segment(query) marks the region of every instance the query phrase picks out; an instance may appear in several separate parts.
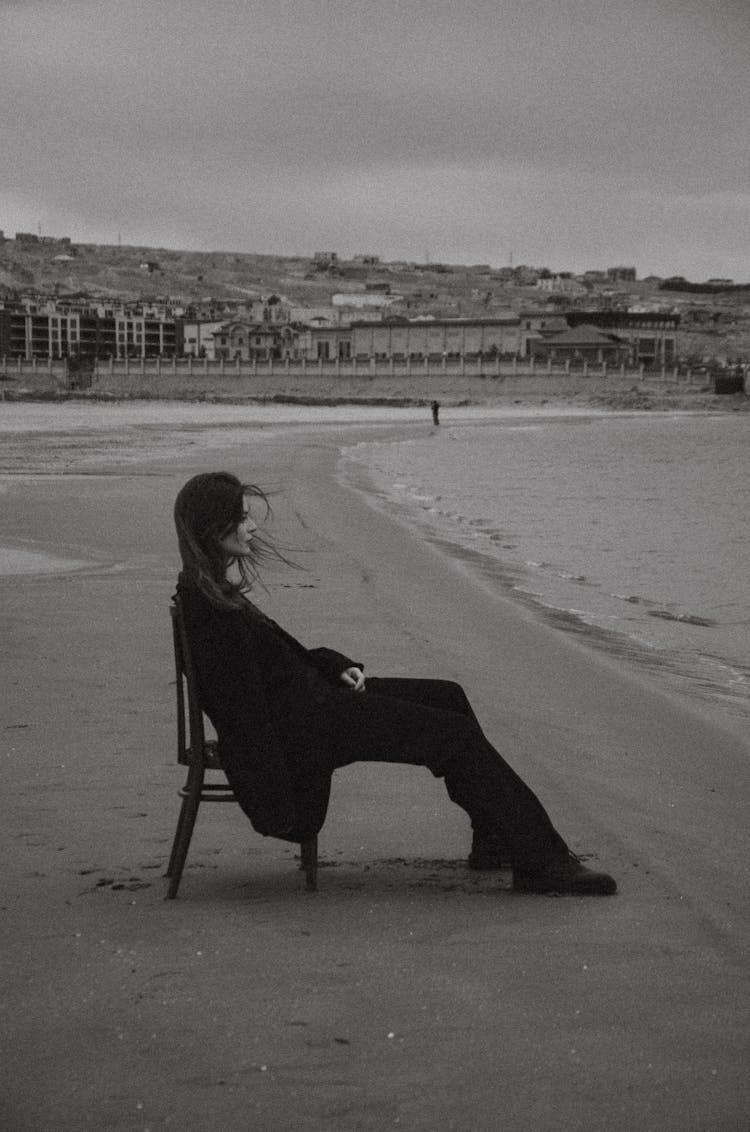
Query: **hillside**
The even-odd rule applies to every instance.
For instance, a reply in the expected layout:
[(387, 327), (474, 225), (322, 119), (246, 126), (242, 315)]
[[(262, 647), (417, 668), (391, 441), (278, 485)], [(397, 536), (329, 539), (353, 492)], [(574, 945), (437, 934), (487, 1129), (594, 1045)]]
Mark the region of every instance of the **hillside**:
[[(125, 300), (158, 297), (184, 303), (209, 297), (229, 299), (281, 290), (299, 289), (300, 294), (323, 302), (331, 289), (318, 277), (308, 280), (303, 277), (311, 271), (311, 261), (225, 252), (205, 253), (158, 248), (83, 244), (75, 245), (73, 258), (58, 259), (68, 251), (58, 244), (38, 245), (6, 241), (0, 248), (0, 288), (60, 295), (83, 292)], [(146, 263), (154, 265), (152, 272), (142, 267)]]
[[(509, 285), (487, 266), (378, 264), (366, 266), (345, 260), (326, 270), (319, 269), (311, 257), (287, 257), (231, 252), (200, 252), (138, 246), (74, 245), (72, 259), (67, 248), (58, 243), (28, 244), (8, 239), (0, 245), (0, 289), (60, 295), (83, 292), (126, 300), (157, 296), (179, 302), (195, 301), (206, 297), (228, 299), (279, 291), (294, 302), (327, 302), (336, 291), (363, 290), (366, 282), (388, 283), (393, 291), (419, 302), (485, 309), (501, 303), (504, 308), (521, 303), (539, 302), (544, 296), (533, 286)], [(645, 283), (612, 286), (639, 296), (654, 290)], [(151, 273), (140, 266), (147, 263), (155, 265)]]
[(104, 297), (117, 301), (160, 300), (179, 306), (206, 300), (236, 300), (275, 293), (301, 305), (327, 305), (335, 292), (365, 289), (366, 284), (386, 284), (403, 299), (396, 309), (401, 313), (491, 317), (501, 311), (552, 303), (564, 308), (593, 305), (668, 307), (681, 314), (677, 353), (694, 358), (750, 358), (750, 294), (704, 296), (659, 291), (657, 281), (607, 283), (576, 300), (562, 294), (552, 294), (511, 282), (486, 266), (381, 264), (367, 265), (344, 261), (323, 269), (308, 257), (286, 257), (221, 251), (205, 252), (146, 247), (79, 244), (69, 248), (57, 242), (35, 244), (6, 239), (0, 243), (0, 298), (28, 294)]

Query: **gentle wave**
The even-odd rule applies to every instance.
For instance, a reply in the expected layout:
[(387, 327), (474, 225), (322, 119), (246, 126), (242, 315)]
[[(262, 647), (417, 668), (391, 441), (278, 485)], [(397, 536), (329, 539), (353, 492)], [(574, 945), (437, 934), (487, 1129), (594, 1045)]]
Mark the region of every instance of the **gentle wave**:
[(750, 422), (747, 416), (648, 413), (471, 425), (453, 425), (414, 439), (361, 443), (345, 450), (343, 469), (362, 468), (381, 499), (403, 511), (429, 537), (475, 555), (477, 567), (492, 575), (496, 584), (564, 629), (588, 635), (592, 642), (661, 674), (691, 693), (712, 699), (731, 712), (750, 715)]

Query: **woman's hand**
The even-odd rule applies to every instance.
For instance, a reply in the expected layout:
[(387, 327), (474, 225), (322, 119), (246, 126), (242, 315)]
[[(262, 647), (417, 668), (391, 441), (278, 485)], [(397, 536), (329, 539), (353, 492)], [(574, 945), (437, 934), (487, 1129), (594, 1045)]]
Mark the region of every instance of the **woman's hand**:
[(354, 691), (362, 693), (365, 689), (365, 677), (363, 671), (357, 667), (351, 667), (340, 673), (340, 679)]

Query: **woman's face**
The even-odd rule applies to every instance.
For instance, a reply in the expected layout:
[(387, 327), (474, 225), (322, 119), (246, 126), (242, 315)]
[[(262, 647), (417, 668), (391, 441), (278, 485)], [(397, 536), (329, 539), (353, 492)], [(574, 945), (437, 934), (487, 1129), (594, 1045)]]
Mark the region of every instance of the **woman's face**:
[(250, 500), (248, 496), (243, 497), (243, 513), (240, 522), (223, 537), (219, 541), (220, 546), (229, 557), (236, 558), (250, 555), (252, 538), (257, 526), (250, 514)]

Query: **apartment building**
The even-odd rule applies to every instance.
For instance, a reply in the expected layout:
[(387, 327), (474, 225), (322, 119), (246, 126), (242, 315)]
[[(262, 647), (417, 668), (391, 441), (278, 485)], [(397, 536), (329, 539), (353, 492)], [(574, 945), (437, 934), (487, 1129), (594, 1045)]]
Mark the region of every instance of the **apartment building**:
[(27, 359), (58, 359), (78, 354), (102, 358), (142, 358), (175, 355), (177, 343), (176, 326), (173, 318), (143, 310), (89, 305), (28, 300), (20, 303), (5, 303), (0, 311), (0, 356)]

